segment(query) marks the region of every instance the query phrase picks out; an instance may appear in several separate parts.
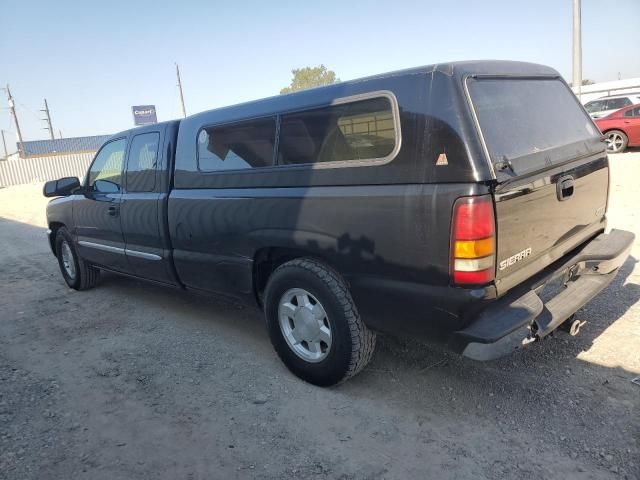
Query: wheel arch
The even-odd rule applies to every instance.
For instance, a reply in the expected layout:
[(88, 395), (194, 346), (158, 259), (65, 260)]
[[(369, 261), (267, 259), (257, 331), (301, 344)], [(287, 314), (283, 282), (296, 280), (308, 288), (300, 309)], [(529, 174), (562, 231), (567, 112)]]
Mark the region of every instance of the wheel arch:
[(609, 127), (602, 131), (603, 136), (604, 135), (609, 132), (612, 131), (619, 131), (623, 133), (628, 137), (628, 133), (626, 132), (624, 128), (620, 127)]
[(314, 252), (299, 248), (270, 246), (261, 248), (256, 251), (253, 260), (252, 282), (255, 299), (258, 305), (262, 306), (262, 297), (268, 280), (271, 275), (278, 267), (287, 262), (299, 258), (311, 258), (327, 265), (335, 269), (334, 265), (326, 259)]
[(49, 235), (49, 242), (51, 250), (57, 258), (56, 247), (56, 239), (57, 233), (59, 229), (66, 226), (63, 222), (53, 221), (49, 223), (49, 231), (51, 232)]

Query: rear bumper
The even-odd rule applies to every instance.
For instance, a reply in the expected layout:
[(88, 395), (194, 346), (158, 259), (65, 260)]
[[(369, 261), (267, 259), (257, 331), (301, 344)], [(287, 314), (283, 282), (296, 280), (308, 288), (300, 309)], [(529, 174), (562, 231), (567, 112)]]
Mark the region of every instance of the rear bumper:
[[(629, 254), (635, 237), (633, 233), (614, 229), (610, 234), (600, 234), (569, 258), (563, 258), (550, 267), (499, 299), (489, 304), (470, 325), (452, 335), (449, 345), (455, 351), (470, 358), (481, 361), (495, 359), (536, 340), (543, 338), (552, 332), (606, 287), (612, 281)], [(560, 289), (549, 299), (544, 294), (545, 287), (559, 282)]]

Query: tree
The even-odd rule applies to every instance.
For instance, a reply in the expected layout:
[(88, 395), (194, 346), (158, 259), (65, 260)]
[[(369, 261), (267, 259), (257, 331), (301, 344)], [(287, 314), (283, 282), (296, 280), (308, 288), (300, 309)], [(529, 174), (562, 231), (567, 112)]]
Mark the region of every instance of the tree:
[(329, 85), (340, 81), (336, 76), (335, 72), (327, 69), (323, 64), (315, 67), (306, 67), (292, 70), (293, 77), (290, 86), (284, 88), (280, 90), (280, 94), (284, 94), (319, 86)]

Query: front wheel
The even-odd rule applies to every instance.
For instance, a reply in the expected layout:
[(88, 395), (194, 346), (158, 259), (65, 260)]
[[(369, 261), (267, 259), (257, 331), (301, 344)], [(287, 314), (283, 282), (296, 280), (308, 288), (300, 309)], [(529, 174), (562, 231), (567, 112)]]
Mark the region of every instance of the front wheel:
[(605, 133), (605, 139), (607, 146), (607, 153), (622, 153), (626, 149), (628, 142), (628, 138), (624, 132), (617, 130), (612, 130)]
[(87, 264), (78, 254), (72, 239), (66, 228), (62, 227), (57, 231), (56, 238), (56, 254), (61, 272), (65, 281), (69, 287), (78, 290), (85, 290), (94, 287), (99, 277), (99, 270)]
[(361, 371), (371, 360), (375, 347), (375, 334), (366, 327), (362, 321), (346, 284), (337, 272), (317, 260), (302, 258), (290, 261), (277, 268), (270, 278), (265, 291), (265, 312), (270, 339), (280, 358), (293, 373), (304, 380), (319, 386), (331, 386), (347, 379)]

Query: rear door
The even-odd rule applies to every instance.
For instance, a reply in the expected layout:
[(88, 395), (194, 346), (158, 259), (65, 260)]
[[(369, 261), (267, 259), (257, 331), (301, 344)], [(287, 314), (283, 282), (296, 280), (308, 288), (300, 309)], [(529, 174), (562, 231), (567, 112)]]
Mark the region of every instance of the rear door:
[(122, 197), (122, 179), (126, 141), (126, 137), (111, 140), (105, 144), (97, 154), (90, 168), (86, 178), (83, 194), (74, 200), (73, 213), (77, 240), (81, 256), (90, 262), (124, 272), (129, 272), (129, 267), (124, 251), (124, 240), (120, 220), (120, 209)]
[(121, 209), (121, 222), (125, 244), (125, 252), (134, 274), (144, 278), (167, 283), (175, 283), (169, 269), (169, 249), (165, 246), (166, 236), (163, 228), (166, 211), (166, 187), (162, 177), (166, 171), (164, 167), (163, 148), (164, 133), (166, 125), (156, 125), (133, 131), (129, 143), (126, 165), (125, 184)]
[(475, 77), (466, 81), (485, 145), (497, 179), (495, 191), (497, 234), (497, 259), (496, 284), (500, 294), (533, 275), (604, 229), (608, 190), (608, 162), (605, 152), (605, 147), (598, 130), (565, 83), (554, 77), (527, 78), (507, 77)]

